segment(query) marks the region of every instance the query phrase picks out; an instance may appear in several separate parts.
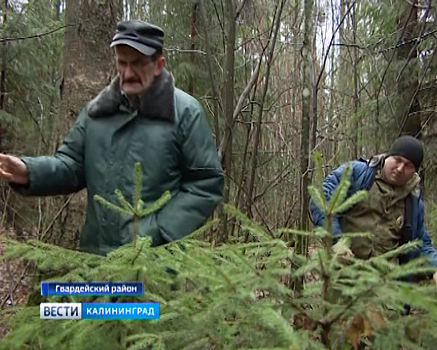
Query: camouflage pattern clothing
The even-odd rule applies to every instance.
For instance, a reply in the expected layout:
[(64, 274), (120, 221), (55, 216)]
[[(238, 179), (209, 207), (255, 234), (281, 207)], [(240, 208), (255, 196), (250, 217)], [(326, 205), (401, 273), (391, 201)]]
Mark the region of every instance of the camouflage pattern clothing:
[(343, 232), (370, 232), (370, 237), (354, 237), (351, 241), (351, 250), (357, 258), (366, 259), (380, 255), (397, 248), (399, 244), (400, 236), (405, 219), (405, 200), (409, 193), (414, 190), (420, 181), (420, 177), (416, 174), (408, 183), (403, 186), (394, 186), (387, 183), (383, 178), (382, 169), (378, 169), (375, 175), (375, 179), (368, 193), (367, 199), (359, 203), (346, 213), (342, 214), (339, 219)]

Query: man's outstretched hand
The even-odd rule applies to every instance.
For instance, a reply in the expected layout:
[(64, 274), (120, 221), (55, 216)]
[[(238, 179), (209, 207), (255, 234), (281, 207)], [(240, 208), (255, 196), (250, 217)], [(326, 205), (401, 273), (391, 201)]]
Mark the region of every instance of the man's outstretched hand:
[(21, 185), (27, 185), (28, 183), (27, 168), (24, 162), (18, 158), (13, 156), (5, 155), (0, 153), (0, 179), (13, 183)]

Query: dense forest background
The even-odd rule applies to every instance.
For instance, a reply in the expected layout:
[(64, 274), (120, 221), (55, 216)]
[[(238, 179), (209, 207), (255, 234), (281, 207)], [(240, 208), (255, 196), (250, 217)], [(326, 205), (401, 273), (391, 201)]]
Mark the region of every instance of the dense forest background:
[[(308, 212), (308, 187), (314, 176), (313, 151), (318, 150), (322, 154), (324, 175), (344, 161), (383, 152), (398, 135), (407, 134), (418, 136), (426, 146), (425, 162), (421, 174), (429, 233), (433, 240), (437, 237), (437, 179), (437, 61), (434, 57), (437, 43), (436, 9), (430, 0), (163, 0), (156, 1), (140, 0), (2, 0), (0, 6), (0, 152), (18, 155), (48, 155), (55, 151), (83, 105), (100, 91), (115, 75), (113, 56), (109, 46), (117, 20), (136, 18), (157, 24), (164, 29), (166, 67), (174, 75), (177, 86), (199, 99), (205, 109), (225, 171), (225, 203), (233, 205), (268, 231), (283, 227), (309, 229)], [(86, 203), (84, 193), (46, 198), (24, 198), (15, 194), (3, 182), (0, 186), (0, 232), (17, 237), (30, 237), (70, 248), (76, 247)], [(214, 242), (228, 242), (231, 237), (240, 235), (242, 228), (229, 218), (205, 234), (205, 239)], [(8, 286), (4, 291), (2, 306), (17, 302), (10, 295), (26, 271), (25, 266), (15, 270), (6, 264), (0, 270)]]

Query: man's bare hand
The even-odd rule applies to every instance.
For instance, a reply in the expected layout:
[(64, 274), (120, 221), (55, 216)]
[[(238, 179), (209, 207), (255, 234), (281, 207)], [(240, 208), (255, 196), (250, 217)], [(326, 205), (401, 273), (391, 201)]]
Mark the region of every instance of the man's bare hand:
[(433, 279), (436, 284), (437, 284), (437, 273), (436, 271), (433, 275)]
[(25, 185), (28, 183), (27, 168), (24, 162), (18, 158), (13, 156), (5, 155), (0, 153), (0, 179), (3, 179), (5, 181), (21, 185)]

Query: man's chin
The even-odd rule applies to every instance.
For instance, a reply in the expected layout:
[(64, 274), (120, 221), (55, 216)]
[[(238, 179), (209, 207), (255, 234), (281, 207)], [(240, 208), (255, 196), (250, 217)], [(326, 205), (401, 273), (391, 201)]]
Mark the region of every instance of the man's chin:
[(401, 186), (405, 185), (406, 182), (401, 178), (397, 177), (392, 177), (391, 182), (392, 185), (397, 186)]
[(151, 85), (146, 86), (136, 85), (127, 85), (127, 84), (122, 86), (122, 91), (123, 89), (124, 93), (130, 96), (134, 96), (143, 94), (150, 86)]
[(128, 95), (139, 95), (143, 90), (143, 88), (138, 86), (127, 85), (123, 85), (122, 88), (123, 91)]

